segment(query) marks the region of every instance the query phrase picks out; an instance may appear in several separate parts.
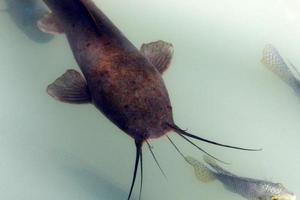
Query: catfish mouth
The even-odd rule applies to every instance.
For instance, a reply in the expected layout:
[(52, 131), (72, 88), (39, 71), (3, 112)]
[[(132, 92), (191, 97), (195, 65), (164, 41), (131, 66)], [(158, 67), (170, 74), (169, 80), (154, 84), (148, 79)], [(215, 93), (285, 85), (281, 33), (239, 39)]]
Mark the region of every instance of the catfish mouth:
[(174, 130), (170, 127), (164, 127), (164, 129), (160, 132), (162, 133), (156, 134), (148, 134), (147, 140), (148, 139), (158, 139), (162, 137), (168, 135), (166, 134), (170, 134), (168, 133)]

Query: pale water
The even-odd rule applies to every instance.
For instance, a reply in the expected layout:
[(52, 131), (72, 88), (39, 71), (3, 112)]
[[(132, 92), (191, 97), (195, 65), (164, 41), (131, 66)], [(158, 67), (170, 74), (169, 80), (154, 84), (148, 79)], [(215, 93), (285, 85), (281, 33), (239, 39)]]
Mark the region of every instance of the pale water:
[[(197, 142), (202, 147), (218, 157), (232, 164), (224, 167), (237, 174), (282, 183), (297, 195), (300, 195), (300, 144), (300, 99), (296, 97), (292, 89), (260, 64), (262, 50), (265, 44), (271, 43), (277, 47), (281, 53), (300, 68), (300, 0), (223, 0), (191, 0), (187, 1), (161, 0), (144, 1), (136, 0), (97, 0), (97, 4), (136, 46), (161, 39), (172, 43), (176, 49), (171, 66), (163, 76), (170, 95), (177, 124), (195, 134), (224, 143), (246, 147), (263, 148), (262, 152), (248, 152), (226, 149)], [(0, 199), (11, 200), (92, 200), (109, 199), (113, 200), (126, 199), (132, 175), (135, 150), (133, 140), (126, 135), (110, 122), (91, 105), (71, 105), (57, 102), (46, 94), (45, 87), (69, 68), (78, 69), (64, 36), (58, 36), (49, 43), (41, 44), (29, 40), (14, 24), (5, 12), (0, 12), (0, 89), (1, 93), (0, 132)], [(178, 154), (165, 138), (151, 141), (155, 152), (167, 175), (167, 180), (163, 177), (154, 162), (147, 148), (144, 147), (144, 187), (142, 200), (165, 199), (179, 200), (188, 199), (224, 199), (237, 200), (243, 198), (224, 189), (220, 182), (205, 184), (198, 181), (195, 177), (192, 169)], [(170, 134), (182, 151), (201, 160), (202, 154), (175, 134)], [(138, 196), (139, 181), (137, 180), (134, 195)], [(6, 6), (1, 2), (1, 8)]]

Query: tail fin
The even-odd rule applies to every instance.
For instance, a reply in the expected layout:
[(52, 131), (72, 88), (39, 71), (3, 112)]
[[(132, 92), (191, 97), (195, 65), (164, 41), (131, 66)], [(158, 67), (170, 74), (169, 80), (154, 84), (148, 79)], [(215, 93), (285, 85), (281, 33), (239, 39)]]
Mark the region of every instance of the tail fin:
[(291, 69), (286, 63), (279, 53), (275, 47), (270, 44), (267, 44), (263, 50), (263, 56), (261, 60), (262, 63), (271, 71), (277, 75), (285, 82), (289, 85), (293, 87), (293, 88), (297, 85), (298, 85), (299, 80), (296, 77), (293, 72), (296, 69), (291, 70)]
[(216, 179), (214, 172), (212, 171), (202, 163), (194, 158), (190, 156), (186, 156), (185, 159), (190, 165), (194, 167), (195, 174), (197, 178), (201, 181), (205, 183), (212, 181)]

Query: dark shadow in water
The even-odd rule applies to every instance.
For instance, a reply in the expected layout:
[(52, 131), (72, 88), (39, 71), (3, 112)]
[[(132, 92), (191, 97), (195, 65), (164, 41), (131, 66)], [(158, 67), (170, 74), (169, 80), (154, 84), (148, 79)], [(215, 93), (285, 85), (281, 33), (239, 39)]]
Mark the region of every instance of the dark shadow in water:
[(43, 17), (43, 16), (49, 12), (45, 5), (43, 4), (42, 0), (5, 0), (7, 13), (8, 13), (13, 21), (20, 30), (27, 35), (27, 37), (34, 41), (38, 43), (44, 43), (48, 42), (53, 39), (53, 36), (49, 34), (43, 33), (37, 26), (37, 21)]

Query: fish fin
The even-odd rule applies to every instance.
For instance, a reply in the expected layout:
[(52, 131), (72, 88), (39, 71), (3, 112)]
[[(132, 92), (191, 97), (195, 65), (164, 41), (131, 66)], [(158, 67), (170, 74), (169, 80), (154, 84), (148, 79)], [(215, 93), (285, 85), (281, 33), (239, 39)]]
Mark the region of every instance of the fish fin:
[(198, 179), (203, 182), (206, 183), (212, 181), (216, 179), (214, 172), (213, 172), (207, 167), (202, 163), (194, 158), (190, 156), (185, 156), (185, 160), (192, 166), (194, 167), (194, 171), (197, 178)]
[(203, 158), (206, 163), (213, 168), (216, 172), (227, 175), (232, 176), (237, 176), (219, 166), (216, 161), (216, 160), (213, 159), (208, 156), (204, 155)]
[(263, 56), (261, 60), (262, 63), (271, 71), (280, 77), (283, 81), (292, 86), (294, 86), (296, 82), (300, 81), (294, 76), (293, 72), (286, 63), (277, 50), (273, 45), (269, 44), (265, 46), (265, 47), (263, 50)]
[(91, 102), (91, 98), (87, 85), (86, 81), (82, 75), (78, 72), (75, 70), (70, 69), (66, 71), (63, 75), (58, 78), (51, 84), (47, 87), (47, 93), (51, 96), (60, 101), (68, 103), (80, 104), (81, 103), (87, 103)]
[(163, 73), (169, 66), (171, 62), (172, 57), (174, 52), (173, 45), (169, 43), (168, 43), (161, 40), (158, 41), (145, 44), (142, 44), (140, 52), (157, 68), (157, 70), (161, 73)]
[(39, 21), (38, 19), (37, 25), (39, 29), (43, 32), (55, 35), (58, 34), (62, 34), (64, 33), (64, 29), (60, 23), (59, 22), (58, 18), (52, 13), (47, 13), (49, 14), (45, 14)]

